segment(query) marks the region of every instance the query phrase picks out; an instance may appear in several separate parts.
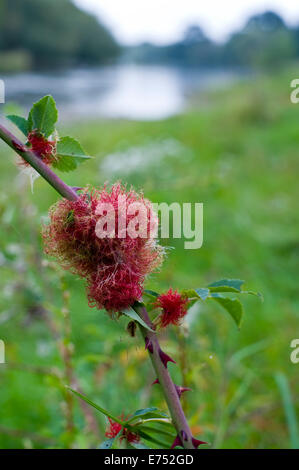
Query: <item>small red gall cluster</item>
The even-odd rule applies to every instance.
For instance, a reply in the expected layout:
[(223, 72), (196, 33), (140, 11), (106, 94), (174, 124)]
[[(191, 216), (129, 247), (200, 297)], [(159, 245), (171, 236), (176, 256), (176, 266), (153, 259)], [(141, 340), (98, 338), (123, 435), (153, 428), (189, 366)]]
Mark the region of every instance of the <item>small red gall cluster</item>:
[(106, 430), (105, 435), (107, 438), (114, 438), (118, 435), (120, 434), (120, 440), (125, 439), (130, 443), (136, 443), (140, 441), (140, 436), (137, 434), (123, 427), (121, 424), (114, 421), (110, 418), (108, 416), (109, 424)]
[(114, 421), (110, 418), (108, 417), (109, 424), (104, 435), (109, 438), (114, 438), (119, 434), (123, 427), (120, 423)]
[[(28, 134), (27, 139), (30, 150), (36, 154), (45, 164), (50, 165), (55, 161), (56, 157), (56, 142), (47, 140), (39, 131), (33, 131)], [(30, 164), (21, 158), (20, 166), (30, 166)]]
[(170, 288), (165, 294), (161, 294), (157, 299), (154, 306), (163, 310), (159, 318), (158, 322), (161, 328), (167, 327), (170, 324), (179, 325), (183, 318), (187, 313), (187, 309), (188, 299), (182, 297), (176, 290), (174, 291)]
[[(140, 300), (143, 290), (143, 286), (146, 276), (155, 270), (161, 263), (163, 259), (163, 248), (157, 244), (150, 229), (146, 237), (131, 237), (129, 233), (118, 235), (118, 224), (119, 218), (125, 215), (125, 224), (127, 228), (134, 215), (128, 215), (128, 208), (131, 203), (137, 202), (142, 204), (146, 209), (148, 228), (157, 217), (153, 211), (152, 204), (140, 194), (117, 183), (112, 186), (109, 191), (106, 187), (100, 190), (85, 188), (76, 201), (60, 200), (50, 209), (50, 224), (43, 228), (44, 247), (47, 254), (56, 258), (64, 269), (68, 270), (86, 280), (88, 300), (91, 307), (103, 308), (110, 312), (118, 312), (134, 304), (135, 300)], [(96, 228), (101, 216), (97, 210), (99, 203), (108, 203), (115, 218), (115, 234), (111, 237), (98, 238)]]

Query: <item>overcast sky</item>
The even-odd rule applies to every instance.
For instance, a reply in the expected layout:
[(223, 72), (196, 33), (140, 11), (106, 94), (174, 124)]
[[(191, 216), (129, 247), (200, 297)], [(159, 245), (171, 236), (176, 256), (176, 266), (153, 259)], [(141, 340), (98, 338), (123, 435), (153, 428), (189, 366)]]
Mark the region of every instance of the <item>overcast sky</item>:
[(299, 0), (74, 0), (77, 5), (99, 16), (105, 24), (109, 26), (119, 41), (126, 44), (132, 44), (145, 41), (150, 41), (162, 44), (178, 39), (188, 25), (197, 23), (201, 25), (207, 35), (216, 40), (220, 41), (224, 39), (233, 31), (243, 25), (246, 20), (250, 15), (268, 9), (272, 9), (281, 15), (290, 24), (299, 23)]

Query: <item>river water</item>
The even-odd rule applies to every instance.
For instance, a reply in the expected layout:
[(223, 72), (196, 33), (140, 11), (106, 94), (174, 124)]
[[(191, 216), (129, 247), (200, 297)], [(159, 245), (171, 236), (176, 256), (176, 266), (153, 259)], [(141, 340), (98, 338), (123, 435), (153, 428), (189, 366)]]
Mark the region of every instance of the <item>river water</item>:
[(27, 110), (32, 103), (47, 94), (53, 94), (65, 119), (79, 119), (83, 117), (123, 118), (135, 120), (159, 120), (182, 112), (190, 102), (190, 97), (195, 93), (226, 86), (241, 77), (237, 73), (229, 71), (207, 71), (166, 66), (142, 65), (117, 65), (104, 67), (85, 69), (75, 69), (50, 73), (25, 73), (8, 76), (0, 76), (5, 82), (6, 102), (12, 101), (22, 106)]

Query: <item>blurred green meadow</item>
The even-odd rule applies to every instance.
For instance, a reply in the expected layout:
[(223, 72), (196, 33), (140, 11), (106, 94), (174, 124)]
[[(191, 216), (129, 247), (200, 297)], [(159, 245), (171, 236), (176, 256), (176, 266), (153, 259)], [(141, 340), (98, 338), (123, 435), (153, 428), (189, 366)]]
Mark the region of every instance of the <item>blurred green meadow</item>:
[[(184, 396), (183, 403), (194, 434), (209, 443), (212, 448), (299, 448), (298, 364), (290, 362), (291, 340), (299, 336), (298, 256), (299, 250), (298, 180), (299, 106), (290, 103), (290, 82), (296, 75), (296, 68), (287, 72), (240, 82), (228, 89), (194, 97), (188, 112), (156, 123), (119, 120), (80, 121), (61, 125), (60, 129), (79, 139), (87, 152), (95, 157), (73, 173), (60, 175), (72, 186), (94, 185), (100, 187), (106, 182), (122, 181), (142, 190), (152, 202), (204, 202), (204, 243), (200, 250), (185, 250), (183, 239), (161, 240), (167, 248), (167, 257), (161, 270), (147, 280), (147, 288), (160, 291), (170, 288), (203, 287), (216, 279), (237, 278), (246, 280), (246, 289), (263, 293), (264, 303), (254, 296), (242, 297), (246, 313), (240, 331), (224, 310), (213, 303), (195, 304), (182, 329), (171, 328), (162, 338), (165, 349), (178, 362), (169, 366), (175, 382), (193, 388)], [(21, 176), (12, 151), (0, 143), (1, 196), (0, 201), (1, 234), (0, 239), (0, 337), (6, 345), (6, 365), (0, 364), (0, 448), (36, 448), (95, 447), (104, 439), (106, 418), (85, 406), (67, 392), (65, 385), (71, 382), (96, 403), (117, 415), (127, 415), (139, 408), (154, 406), (167, 410), (159, 386), (150, 386), (155, 377), (138, 333), (134, 339), (126, 331), (128, 319), (112, 320), (103, 312), (88, 307), (82, 281), (61, 271), (43, 254), (40, 226), (45, 223), (48, 209), (59, 197), (40, 177), (31, 192), (28, 177)]]

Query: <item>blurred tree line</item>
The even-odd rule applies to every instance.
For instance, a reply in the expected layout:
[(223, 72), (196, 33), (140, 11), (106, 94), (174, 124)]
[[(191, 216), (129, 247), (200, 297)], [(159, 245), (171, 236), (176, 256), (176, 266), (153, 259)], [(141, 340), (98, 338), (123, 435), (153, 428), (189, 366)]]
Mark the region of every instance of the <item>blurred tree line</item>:
[(251, 17), (242, 30), (235, 33), (223, 44), (218, 44), (209, 39), (198, 25), (190, 26), (181, 40), (173, 44), (165, 46), (157, 46), (147, 43), (127, 50), (127, 57), (138, 62), (166, 62), (179, 65), (200, 66), (206, 67), (221, 66), (274, 67), (285, 61), (295, 58), (299, 56), (299, 26), (295, 28), (289, 28), (280, 16), (273, 12), (267, 12)]
[(102, 64), (114, 60), (122, 51), (123, 61), (147, 63), (167, 63), (185, 66), (220, 67), (242, 66), (251, 67), (273, 67), (299, 56), (299, 27), (289, 28), (280, 16), (270, 11), (251, 17), (240, 31), (236, 32), (223, 44), (216, 43), (207, 37), (199, 26), (195, 25), (189, 27), (180, 41), (166, 46), (158, 46), (148, 43), (133, 47), (121, 48), (106, 27), (99, 23), (95, 17), (79, 9), (69, 0), (0, 0), (0, 71), (15, 71), (33, 68), (47, 68), (65, 66)]
[(69, 0), (0, 0), (0, 50), (2, 67), (3, 71), (3, 60), (7, 60), (9, 64), (19, 63), (20, 68), (35, 68), (72, 65), (77, 64), (99, 64), (107, 62), (116, 57), (119, 51), (119, 47), (111, 34), (106, 27), (99, 23), (95, 17), (79, 9)]

